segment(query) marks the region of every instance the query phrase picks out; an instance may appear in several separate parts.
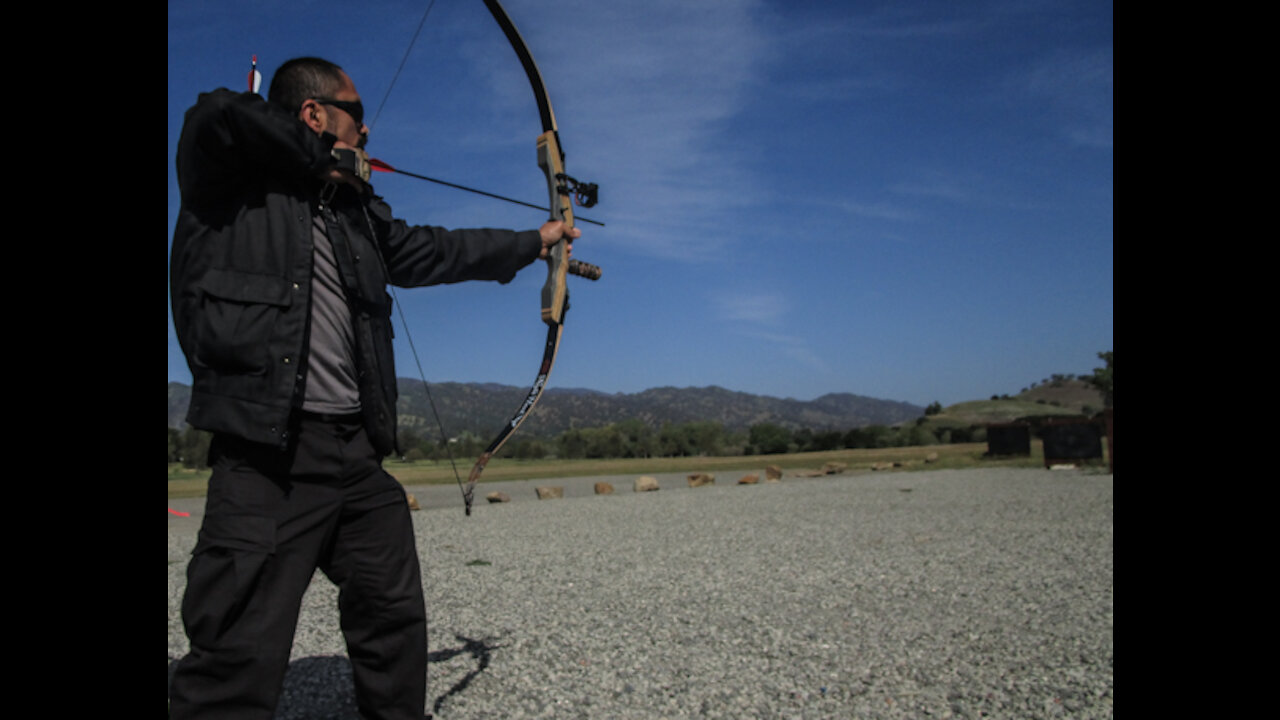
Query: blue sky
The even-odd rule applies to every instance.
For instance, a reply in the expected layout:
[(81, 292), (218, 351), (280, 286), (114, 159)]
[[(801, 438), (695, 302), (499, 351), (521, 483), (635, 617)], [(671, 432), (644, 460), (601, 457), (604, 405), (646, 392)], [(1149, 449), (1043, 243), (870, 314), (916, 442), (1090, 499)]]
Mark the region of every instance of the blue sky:
[[(830, 1), (505, 0), (546, 79), (571, 176), (600, 185), (600, 205), (578, 211), (607, 225), (584, 225), (573, 256), (605, 268), (599, 283), (571, 278), (571, 307), (551, 385), (630, 393), (661, 386), (709, 386), (805, 401), (833, 391), (943, 405), (1017, 391), (1056, 373), (1088, 374), (1113, 345), (1113, 3), (1059, 0), (834, 2)], [(437, 0), (389, 93), (427, 2), (169, 1), (168, 6), (168, 241), (180, 206), (173, 161), (183, 114), (199, 93), (218, 87), (245, 90), (251, 56), (257, 54), (265, 93), (275, 68), (290, 57), (315, 54), (341, 64), (354, 80), (373, 122), (368, 152), (400, 168), (541, 204), (547, 192), (533, 152), (539, 125), (533, 94), (514, 53), (480, 0)], [(537, 262), (510, 284), (473, 283), (396, 291), (428, 380), (529, 385), (535, 376), (545, 333), (537, 305), (546, 270)], [(545, 220), (539, 212), (401, 176), (375, 175), (375, 189), (411, 224), (529, 229)], [(168, 380), (191, 382), (169, 318)], [(398, 375), (417, 377), (405, 330), (396, 317)]]

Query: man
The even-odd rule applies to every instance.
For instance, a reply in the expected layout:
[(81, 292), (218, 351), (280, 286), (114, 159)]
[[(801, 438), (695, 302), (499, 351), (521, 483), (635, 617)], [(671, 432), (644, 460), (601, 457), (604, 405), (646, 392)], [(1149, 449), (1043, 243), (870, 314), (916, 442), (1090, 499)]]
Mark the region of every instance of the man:
[(360, 96), (343, 69), (323, 59), (302, 58), (286, 62), (274, 75), (267, 100), (222, 89), (202, 95), (187, 114), (176, 157), (182, 204), (173, 242), (170, 279), (175, 329), (194, 378), (188, 423), (213, 433), (206, 515), (189, 565), (182, 613), (191, 648), (176, 669), (170, 693), (171, 718), (272, 718), (292, 646), (301, 599), (317, 567), (338, 586), (341, 624), (353, 670), (358, 708), (366, 719), (423, 719), (427, 661), (425, 611), (413, 529), (403, 490), (381, 467), (381, 458), (395, 450), (395, 380), (387, 283), (408, 287), (476, 280), (507, 282), (556, 243), (580, 237), (580, 231), (549, 221), (537, 231), (455, 230), (405, 224), (339, 157), (361, 151), (368, 139)]

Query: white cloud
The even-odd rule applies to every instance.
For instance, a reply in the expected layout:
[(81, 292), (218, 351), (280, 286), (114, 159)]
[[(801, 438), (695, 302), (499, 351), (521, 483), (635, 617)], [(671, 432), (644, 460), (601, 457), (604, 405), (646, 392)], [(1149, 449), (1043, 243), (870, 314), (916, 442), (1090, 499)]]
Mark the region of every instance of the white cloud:
[(718, 319), (723, 321), (770, 325), (776, 324), (778, 320), (789, 312), (789, 304), (784, 297), (775, 293), (753, 292), (733, 292), (718, 294), (711, 299)]

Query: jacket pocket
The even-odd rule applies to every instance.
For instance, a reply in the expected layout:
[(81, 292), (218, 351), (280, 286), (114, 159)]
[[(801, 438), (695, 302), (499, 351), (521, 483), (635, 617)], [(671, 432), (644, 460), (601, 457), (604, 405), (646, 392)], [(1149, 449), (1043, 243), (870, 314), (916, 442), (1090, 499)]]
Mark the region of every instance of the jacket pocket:
[(193, 328), (194, 364), (228, 373), (263, 375), (270, 364), (272, 332), (280, 318), (292, 303), (292, 284), (283, 278), (223, 269), (209, 270), (197, 285), (200, 291), (199, 310)]

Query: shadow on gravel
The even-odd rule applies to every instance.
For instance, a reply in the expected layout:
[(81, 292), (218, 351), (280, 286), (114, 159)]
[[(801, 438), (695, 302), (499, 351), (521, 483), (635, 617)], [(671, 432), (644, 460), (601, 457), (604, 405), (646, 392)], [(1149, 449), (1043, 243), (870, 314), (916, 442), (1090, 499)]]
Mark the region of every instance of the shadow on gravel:
[(470, 654), (476, 661), (476, 668), (470, 671), (443, 694), (437, 697), (432, 707), (432, 713), (439, 713), (441, 708), (447, 699), (465, 690), (472, 680), (486, 670), (490, 664), (491, 651), (503, 646), (489, 644), (488, 640), (476, 640), (459, 635), (455, 635), (456, 640), (463, 643), (461, 647), (430, 652), (428, 656), (428, 663), (440, 663), (445, 662), (459, 655)]
[[(357, 715), (351, 663), (345, 655), (301, 657), (290, 662), (283, 683), (281, 695), (274, 720), (356, 720)], [(449, 698), (464, 691), (472, 681), (489, 667), (492, 651), (501, 647), (488, 640), (479, 640), (457, 635), (456, 640), (462, 644), (456, 647), (432, 651), (428, 655), (428, 664), (445, 663), (458, 656), (469, 655), (475, 660), (475, 667), (434, 700), (432, 712), (437, 713)], [(168, 685), (171, 686), (174, 673), (180, 658), (170, 656), (168, 662)], [(430, 684), (431, 673), (429, 668), (428, 679)]]

